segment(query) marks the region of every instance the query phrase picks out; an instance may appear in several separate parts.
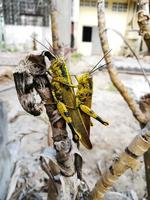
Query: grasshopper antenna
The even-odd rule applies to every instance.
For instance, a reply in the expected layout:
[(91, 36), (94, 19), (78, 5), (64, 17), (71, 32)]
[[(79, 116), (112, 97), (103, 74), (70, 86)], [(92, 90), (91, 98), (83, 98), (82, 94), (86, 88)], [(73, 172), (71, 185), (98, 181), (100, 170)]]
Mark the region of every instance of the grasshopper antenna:
[(100, 69), (102, 69), (110, 63), (111, 62), (107, 63), (106, 63), (100, 66), (94, 70), (91, 70), (93, 71), (89, 73), (92, 74), (96, 71)]
[(49, 46), (50, 50), (54, 53), (54, 50), (52, 46), (49, 41), (45, 38), (45, 39)]
[(104, 55), (99, 61), (92, 69), (90, 72), (91, 74), (94, 70), (95, 72), (95, 69), (105, 57), (107, 55), (111, 52), (112, 49), (110, 50), (104, 54)]
[(35, 40), (37, 42), (42, 46), (48, 50), (49, 52), (49, 49), (43, 44), (35, 38), (34, 39), (31, 35), (31, 38)]

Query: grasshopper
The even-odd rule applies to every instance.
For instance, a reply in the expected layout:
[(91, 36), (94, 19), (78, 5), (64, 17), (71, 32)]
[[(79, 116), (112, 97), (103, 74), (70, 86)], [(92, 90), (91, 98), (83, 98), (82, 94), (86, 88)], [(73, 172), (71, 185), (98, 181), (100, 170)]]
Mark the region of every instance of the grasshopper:
[(76, 77), (76, 78), (78, 82), (77, 91), (76, 95), (74, 89), (76, 86), (72, 84), (71, 76), (63, 58), (59, 57), (56, 57), (51, 53), (45, 50), (44, 55), (48, 57), (51, 62), (51, 66), (48, 70), (48, 74), (52, 77), (51, 82), (52, 94), (58, 110), (61, 115), (65, 120), (68, 124), (73, 134), (73, 140), (78, 143), (78, 141), (82, 141), (81, 142), (86, 148), (91, 149), (92, 145), (90, 141), (89, 134), (90, 129), (89, 127), (90, 121), (90, 117), (92, 117), (96, 119), (106, 126), (109, 123), (101, 119), (95, 112), (90, 109), (91, 105), (91, 100), (93, 91), (92, 90), (93, 86), (91, 74), (96, 71), (99, 67), (96, 70), (95, 67), (89, 72), (86, 73), (79, 77)]
[(48, 71), (48, 72), (52, 78), (51, 82), (51, 86), (52, 94), (58, 110), (61, 115), (65, 120), (69, 126), (73, 134), (73, 139), (76, 143), (80, 140), (83, 144), (85, 146), (89, 149), (91, 149), (92, 145), (88, 136), (86, 128), (79, 109), (77, 108), (76, 107), (76, 99), (74, 89), (75, 86), (72, 83), (71, 77), (65, 63), (64, 59), (60, 57), (55, 57), (55, 58), (50, 55), (49, 56), (47, 51), (43, 54), (48, 57), (51, 61), (51, 65)]
[(90, 133), (90, 126), (94, 125), (91, 123), (90, 118), (91, 117), (97, 120), (101, 123), (106, 126), (110, 124), (106, 121), (105, 121), (92, 110), (91, 109), (92, 102), (93, 86), (93, 82), (92, 75), (95, 71), (103, 69), (103, 68), (106, 64), (98, 66), (103, 59), (110, 51), (108, 51), (93, 68), (93, 69), (88, 72), (85, 73), (80, 76), (75, 76), (76, 79), (78, 83), (78, 89), (76, 93), (76, 102), (78, 107), (80, 108), (83, 120), (86, 126), (89, 135)]

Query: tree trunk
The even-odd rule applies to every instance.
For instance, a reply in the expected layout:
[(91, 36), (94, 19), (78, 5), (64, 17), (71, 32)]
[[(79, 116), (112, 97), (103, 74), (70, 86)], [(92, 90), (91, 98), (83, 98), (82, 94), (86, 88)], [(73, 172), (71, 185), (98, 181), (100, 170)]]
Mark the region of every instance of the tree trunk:
[(33, 115), (40, 115), (42, 111), (41, 107), (42, 107), (41, 103), (37, 105), (34, 95), (36, 90), (37, 94), (41, 97), (42, 102), (45, 107), (48, 117), (52, 127), (52, 131), (53, 147), (46, 148), (42, 154), (40, 159), (42, 168), (47, 174), (49, 178), (48, 187), (48, 200), (69, 200), (80, 199), (77, 197), (83, 196), (85, 200), (88, 198), (89, 193), (89, 189), (85, 182), (82, 178), (82, 158), (80, 153), (76, 146), (72, 141), (68, 135), (68, 133), (66, 130), (66, 124), (65, 120), (61, 117), (54, 102), (51, 91), (51, 86), (50, 82), (46, 73), (46, 66), (43, 55), (30, 55), (20, 62), (18, 69), (14, 74), (14, 78), (19, 100), (23, 108), (28, 112)]
[(50, 10), (51, 24), (52, 40), (52, 44), (54, 52), (55, 53), (58, 55), (61, 54), (62, 47), (61, 46), (59, 40), (58, 24), (57, 21), (57, 8), (55, 7), (56, 1), (57, 0), (50, 0)]

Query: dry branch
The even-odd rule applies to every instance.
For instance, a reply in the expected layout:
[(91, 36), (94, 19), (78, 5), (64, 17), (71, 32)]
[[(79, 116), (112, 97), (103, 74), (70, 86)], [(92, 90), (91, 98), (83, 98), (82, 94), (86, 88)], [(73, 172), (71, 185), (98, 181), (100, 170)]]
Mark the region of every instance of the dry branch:
[(139, 162), (137, 159), (145, 153), (150, 147), (150, 123), (147, 123), (146, 127), (143, 130), (142, 128), (141, 134), (137, 135), (132, 141), (130, 144), (124, 151), (113, 163), (105, 172), (102, 176), (101, 178), (96, 184), (92, 193), (91, 198), (93, 200), (102, 200), (104, 196), (106, 191), (112, 187), (112, 186), (117, 179), (128, 169), (137, 170), (139, 167)]
[[(147, 121), (144, 115), (140, 110), (138, 105), (132, 97), (130, 96), (128, 91), (124, 85), (119, 77), (117, 70), (113, 67), (113, 64), (111, 55), (110, 53), (106, 55), (105, 58), (106, 63), (108, 63), (108, 70), (111, 80), (114, 85), (118, 90), (128, 105), (136, 119), (141, 123), (145, 125)], [(106, 27), (105, 22), (104, 2), (104, 0), (99, 0), (98, 3), (98, 21), (99, 35), (102, 47), (103, 53), (105, 54), (110, 50), (109, 47), (107, 36), (105, 31)]]
[[(149, 120), (150, 122), (150, 94), (147, 94), (142, 97), (141, 98), (139, 103), (141, 111), (143, 112), (148, 122)], [(147, 187), (148, 195), (148, 200), (150, 200), (150, 148), (149, 151), (147, 151), (144, 155), (145, 170), (146, 176)], [(143, 127), (143, 124), (141, 124), (141, 127)]]
[[(134, 100), (129, 94), (127, 90), (121, 81), (119, 77), (116, 69), (114, 68), (113, 67), (112, 59), (110, 54), (109, 54), (105, 57), (106, 63), (110, 63), (108, 65), (108, 70), (111, 80), (122, 96), (128, 105), (134, 116), (139, 122), (140, 126), (143, 127), (150, 121), (149, 112), (148, 112), (150, 109), (149, 104), (150, 106), (149, 99), (149, 95), (146, 95), (142, 100), (141, 98), (140, 106), (140, 110), (138, 105)], [(98, 3), (98, 19), (99, 35), (101, 42), (102, 47), (104, 54), (109, 51), (109, 46), (107, 36), (105, 31), (104, 30), (106, 29), (105, 24), (105, 19), (104, 4), (104, 0), (99, 0)], [(149, 200), (150, 198), (150, 175), (149, 177), (150, 171), (150, 162), (149, 157), (150, 153), (148, 150), (144, 155), (145, 166), (146, 170), (146, 175), (148, 192)], [(139, 25), (141, 25), (141, 28), (143, 28), (143, 30), (147, 30), (149, 33), (149, 18), (147, 18), (147, 21), (141, 21)], [(139, 3), (140, 8), (144, 10), (147, 5), (148, 2), (144, 0), (143, 1), (139, 1), (140, 5)], [(148, 32), (144, 32), (146, 37), (148, 37), (150, 36), (146, 33)], [(146, 3), (146, 4), (144, 3), (145, 1)], [(101, 190), (100, 187), (99, 190)]]
[[(66, 130), (66, 124), (64, 119), (60, 115), (54, 102), (51, 91), (51, 84), (46, 73), (46, 65), (44, 61), (43, 55), (31, 55), (26, 57), (23, 61), (21, 61), (16, 72), (14, 74), (15, 83), (20, 103), (25, 110), (31, 114), (38, 115), (43, 111), (40, 109), (42, 104), (45, 106), (46, 112), (52, 127), (52, 131), (53, 147), (48, 147), (41, 155), (41, 168), (45, 171), (49, 178), (48, 189), (48, 200), (72, 200), (76, 199), (79, 200), (82, 195), (84, 200), (88, 199), (89, 189), (85, 182), (82, 178), (82, 158), (79, 152), (68, 135), (68, 133)], [(34, 99), (33, 88), (41, 98), (42, 102), (41, 104), (36, 104), (35, 97)]]

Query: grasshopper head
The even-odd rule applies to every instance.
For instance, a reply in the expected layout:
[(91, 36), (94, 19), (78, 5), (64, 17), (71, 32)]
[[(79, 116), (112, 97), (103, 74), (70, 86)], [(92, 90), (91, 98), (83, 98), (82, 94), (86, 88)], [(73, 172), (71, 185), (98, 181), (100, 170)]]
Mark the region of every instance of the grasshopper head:
[(88, 71), (87, 73), (85, 73), (79, 77), (77, 77), (79, 87), (90, 88), (92, 89), (92, 84), (93, 86), (92, 81), (92, 77)]
[(92, 77), (88, 71), (87, 73), (85, 73), (79, 77), (77, 78), (78, 82), (78, 89), (77, 94), (79, 101), (83, 102), (88, 98), (86, 97), (90, 97), (92, 94), (93, 90), (93, 86)]

